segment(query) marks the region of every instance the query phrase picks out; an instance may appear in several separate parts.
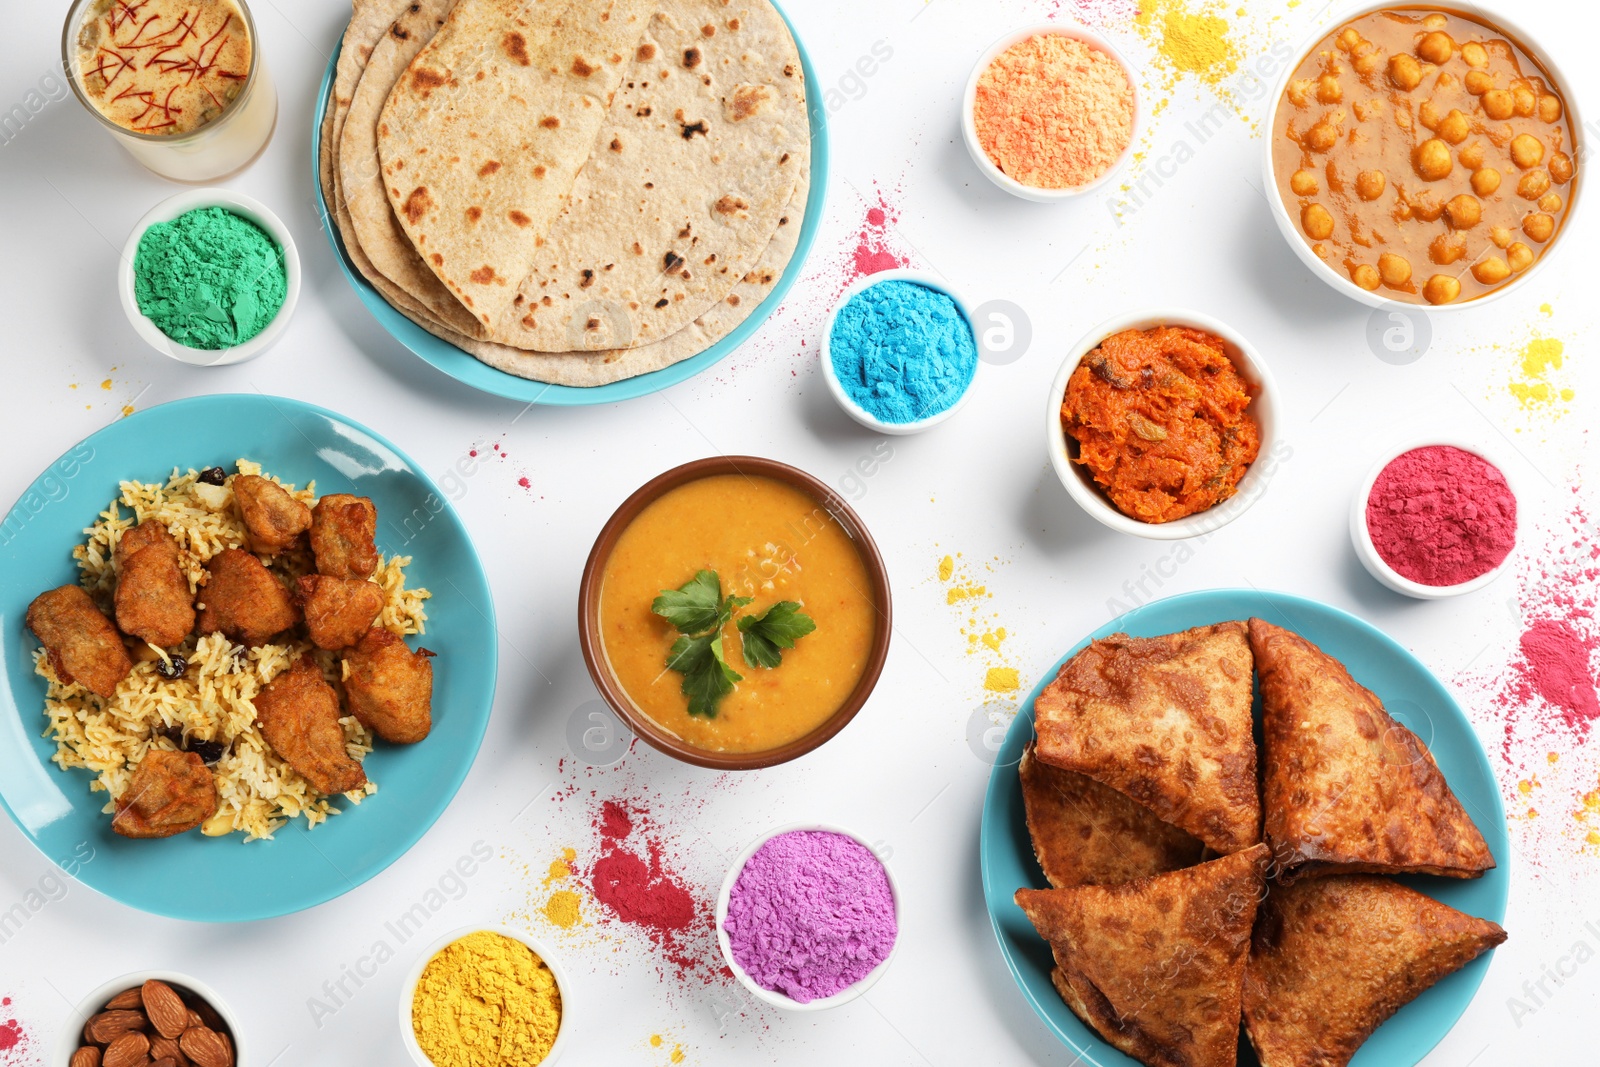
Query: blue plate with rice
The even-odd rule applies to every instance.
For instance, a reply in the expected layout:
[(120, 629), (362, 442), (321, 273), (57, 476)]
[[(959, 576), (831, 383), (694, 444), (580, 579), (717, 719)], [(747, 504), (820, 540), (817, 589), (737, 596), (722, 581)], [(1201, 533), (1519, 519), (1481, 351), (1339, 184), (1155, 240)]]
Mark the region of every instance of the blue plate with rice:
[[(190, 921), (239, 922), (293, 913), (337, 897), (374, 877), (418, 841), (449, 804), (474, 762), (489, 719), (496, 681), (497, 634), (489, 585), (467, 531), (441, 492), (413, 461), (383, 437), (333, 412), (293, 400), (259, 395), (216, 395), (171, 402), (114, 422), (58, 458), (25, 492), (0, 526), (0, 625), (4, 625), (5, 706), (0, 707), (0, 803), (22, 831), (52, 862), (93, 889), (136, 909)], [(24, 622), (29, 603), (41, 592), (80, 580), (73, 551), (125, 481), (164, 482), (174, 470), (220, 466), (231, 474), (239, 458), (261, 464), (265, 472), (302, 488), (314, 480), (317, 494), (346, 493), (372, 498), (378, 513), (377, 547), (384, 557), (409, 556), (405, 584), (428, 589), (426, 634), (408, 641), (435, 652), (431, 734), (413, 746), (378, 743), (363, 764), (377, 791), (357, 805), (337, 796), (331, 803), (342, 811), (309, 831), (304, 817), (287, 822), (271, 838), (243, 843), (243, 835), (209, 838), (197, 830), (160, 840), (131, 840), (114, 834), (104, 792), (91, 792), (92, 771), (56, 766), (57, 743), (45, 734), (47, 681), (33, 669), (39, 642)]]

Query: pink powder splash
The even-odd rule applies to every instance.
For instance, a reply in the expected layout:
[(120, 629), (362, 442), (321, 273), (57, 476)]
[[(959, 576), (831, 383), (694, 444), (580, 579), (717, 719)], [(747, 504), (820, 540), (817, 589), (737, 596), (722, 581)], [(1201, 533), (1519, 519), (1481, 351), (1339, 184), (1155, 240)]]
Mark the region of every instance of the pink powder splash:
[(1044, 0), (1046, 18), (1053, 21), (1059, 19), (1075, 20), (1092, 25), (1101, 26), (1130, 21), (1138, 14), (1138, 0)]
[(909, 265), (910, 258), (895, 247), (895, 239), (892, 227), (899, 219), (898, 209), (880, 187), (874, 182), (875, 202), (868, 205), (862, 222), (852, 236), (853, 247), (847, 259), (845, 272), (837, 291), (842, 292), (859, 278)]
[(12, 1016), (12, 998), (8, 996), (0, 999), (0, 1042), (0, 1062), (7, 1064), (21, 1064), (32, 1043), (31, 1038), (22, 1022)]

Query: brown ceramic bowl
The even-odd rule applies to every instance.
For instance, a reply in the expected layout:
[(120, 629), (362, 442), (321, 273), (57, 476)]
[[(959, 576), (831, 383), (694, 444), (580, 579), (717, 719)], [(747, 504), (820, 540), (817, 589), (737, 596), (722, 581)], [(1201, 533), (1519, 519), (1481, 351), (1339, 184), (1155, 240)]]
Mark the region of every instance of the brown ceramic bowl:
[[(794, 467), (773, 460), (747, 456), (720, 456), (695, 461), (662, 473), (631, 495), (604, 525), (586, 562), (580, 587), (578, 624), (581, 648), (588, 670), (602, 698), (630, 728), (655, 748), (685, 762), (719, 770), (751, 770), (785, 763), (815, 750), (839, 732), (863, 706), (879, 680), (886, 661), (892, 629), (892, 602), (887, 570), (876, 545), (858, 515), (828, 485)], [(605, 565), (619, 536), (644, 509), (668, 491), (706, 476), (733, 474), (767, 477), (791, 485), (816, 500), (854, 541), (868, 573), (878, 607), (878, 624), (863, 675), (848, 699), (829, 719), (805, 736), (774, 749), (754, 752), (717, 752), (693, 746), (667, 732), (633, 705), (607, 664), (599, 627), (600, 590)]]

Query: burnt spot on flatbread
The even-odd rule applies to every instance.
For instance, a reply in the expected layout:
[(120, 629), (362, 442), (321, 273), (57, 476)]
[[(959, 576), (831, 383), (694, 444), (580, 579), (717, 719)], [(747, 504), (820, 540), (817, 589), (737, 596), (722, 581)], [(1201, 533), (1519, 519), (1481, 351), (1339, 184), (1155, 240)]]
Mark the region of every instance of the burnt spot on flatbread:
[(728, 29), (737, 32), (741, 27), (741, 21), (736, 17), (728, 20), (726, 24)]
[(622, 143), (620, 138), (614, 137), (609, 146), (611, 151), (620, 153), (623, 149)]
[(595, 276), (595, 271), (591, 269), (584, 269), (581, 271), (582, 279), (580, 282), (580, 287), (585, 289), (590, 287), (594, 284)]
[(710, 23), (703, 25), (701, 29), (702, 35), (708, 38), (713, 37), (717, 31), (714, 25)]
[(531, 225), (532, 220), (530, 216), (519, 210), (513, 210), (508, 213), (509, 220), (518, 227), (525, 228)]
[(561, 124), (560, 119), (556, 116), (551, 115), (541, 119), (539, 124), (542, 128), (549, 129), (555, 129), (559, 128)]
[(433, 253), (430, 258), (433, 264), (437, 267), (442, 267), (444, 263), (444, 258), (442, 254), (437, 253)]
[(731, 195), (724, 195), (716, 201), (713, 207), (715, 212), (726, 220), (746, 220), (750, 218), (750, 204), (742, 197)]
[(737, 307), (741, 304), (741, 299), (738, 294), (730, 294), (727, 298), (727, 303), (732, 307)]
[(475, 81), (481, 81), (485, 80), (487, 71), (483, 70), (479, 70), (475, 76)]
[(636, 54), (638, 61), (648, 61), (654, 58), (657, 53), (657, 49), (654, 43), (646, 42), (639, 45)]
[(520, 293), (513, 299), (513, 306), (520, 306), (524, 303), (526, 298)]
[(779, 218), (778, 224), (780, 227), (784, 226), (788, 224), (789, 220), (787, 216), (784, 216)]
[(597, 330), (602, 326), (602, 321), (596, 316), (592, 316), (586, 320), (585, 329), (590, 331)]
[(686, 224), (678, 233), (678, 239), (689, 239), (692, 233), (692, 225)]
[(654, 308), (661, 309), (667, 307), (669, 302), (666, 298), (662, 298), (655, 303)]
[(663, 269), (666, 274), (670, 275), (678, 271), (683, 265), (685, 261), (683, 257), (674, 252), (669, 250), (663, 257)]
[(795, 75), (795, 67), (791, 64), (786, 64), (783, 69), (784, 76), (793, 78)]
[(745, 275), (742, 281), (748, 284), (755, 284), (770, 285), (774, 279), (774, 274), (770, 269), (762, 268), (759, 270), (752, 270)]
[(635, 115), (642, 118), (651, 116), (654, 110), (649, 106), (645, 106), (636, 110)]
[(725, 114), (729, 121), (736, 123), (741, 122), (770, 110), (775, 93), (768, 85), (738, 85), (734, 90), (731, 99), (725, 99), (724, 106)]
[(683, 58), (683, 65), (685, 68), (692, 69), (700, 65), (702, 61), (702, 54), (698, 48), (692, 47), (685, 50)]
[(705, 265), (709, 266), (714, 264), (717, 259), (716, 253), (712, 253), (703, 261)]
[(779, 166), (787, 164), (790, 158), (790, 153), (785, 152), (780, 157), (779, 162)]
[(412, 89), (424, 98), (429, 97), (434, 89), (444, 86), (448, 83), (448, 75), (425, 67), (418, 67), (412, 73)]
[(498, 160), (490, 160), (481, 166), (478, 171), (479, 178), (486, 178), (492, 175), (501, 169), (502, 165)]
[(538, 165), (533, 168), (533, 174), (535, 178), (541, 179), (545, 177), (547, 172), (546, 168), (542, 165)]
[(634, 242), (632, 246), (632, 251), (637, 255), (642, 255), (644, 252), (642, 245), (638, 242)]
[(553, 306), (553, 299), (547, 295), (542, 298), (541, 299), (540, 303), (544, 306), (548, 307)]
[(508, 57), (519, 65), (525, 67), (531, 65), (531, 61), (527, 48), (527, 40), (522, 34), (514, 31), (505, 34), (501, 43), (502, 49)]
[(475, 205), (468, 208), (466, 212), (466, 216), (469, 222), (475, 223), (481, 219), (483, 212), (481, 207)]
[(497, 275), (492, 266), (484, 265), (471, 273), (469, 277), (472, 282), (479, 285), (487, 285), (492, 283), (497, 280)]
[(575, 56), (571, 67), (571, 71), (575, 76), (586, 78), (593, 74), (598, 69), (590, 64), (581, 56)]
[(407, 198), (402, 208), (407, 220), (416, 225), (435, 205), (427, 186), (419, 186), (413, 190)]
[(648, 190), (655, 187), (653, 182), (645, 182), (644, 188)]
[(704, 136), (708, 133), (708, 128), (704, 120), (698, 120), (691, 124), (680, 122), (681, 135), (686, 140), (690, 140), (697, 134)]

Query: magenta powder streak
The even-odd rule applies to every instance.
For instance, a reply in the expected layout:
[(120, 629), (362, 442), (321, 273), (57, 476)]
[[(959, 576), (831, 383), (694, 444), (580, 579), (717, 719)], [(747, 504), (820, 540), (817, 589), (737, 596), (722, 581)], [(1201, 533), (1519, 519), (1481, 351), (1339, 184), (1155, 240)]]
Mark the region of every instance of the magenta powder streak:
[(859, 982), (888, 957), (898, 933), (895, 903), (885, 870), (875, 855), (853, 838), (827, 831), (792, 831), (768, 840), (749, 858), (732, 887), (724, 926), (736, 962), (758, 985), (802, 1003), (838, 994)]

